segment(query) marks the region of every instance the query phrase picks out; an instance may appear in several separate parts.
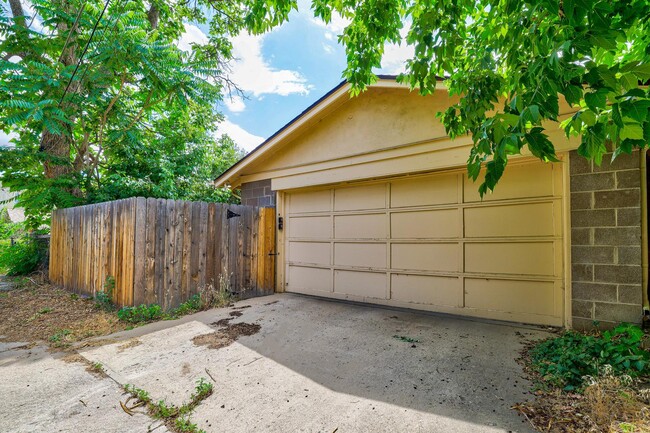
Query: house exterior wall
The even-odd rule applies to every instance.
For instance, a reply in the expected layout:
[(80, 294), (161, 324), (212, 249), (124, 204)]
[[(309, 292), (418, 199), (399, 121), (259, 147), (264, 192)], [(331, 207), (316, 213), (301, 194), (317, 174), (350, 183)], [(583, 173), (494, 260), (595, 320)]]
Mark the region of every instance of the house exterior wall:
[(276, 203), (276, 197), (275, 193), (271, 188), (271, 179), (268, 179), (241, 184), (241, 204), (244, 205), (264, 207), (275, 207)]
[(582, 157), (575, 150), (570, 154), (571, 228), (572, 318), (573, 328), (590, 328), (594, 320), (600, 322), (603, 327), (609, 327), (618, 322), (640, 323), (642, 307), (642, 248), (641, 183), (640, 160), (638, 152), (628, 155), (622, 154), (612, 163), (610, 154), (604, 155), (602, 164), (598, 166)]

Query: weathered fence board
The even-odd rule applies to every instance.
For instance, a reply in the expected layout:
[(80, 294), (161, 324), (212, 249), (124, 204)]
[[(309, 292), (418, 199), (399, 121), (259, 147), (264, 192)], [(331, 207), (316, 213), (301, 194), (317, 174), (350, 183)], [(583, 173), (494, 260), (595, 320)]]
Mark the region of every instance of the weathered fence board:
[(246, 206), (158, 199), (131, 198), (123, 200), (57, 210), (52, 214), (49, 275), (52, 282), (80, 294), (95, 296), (97, 292), (111, 290), (114, 302), (119, 305), (159, 304), (166, 309), (176, 307), (207, 285), (219, 286), (223, 280), (231, 291), (243, 297), (257, 296), (274, 293), (275, 279), (275, 213), (273, 208), (259, 208)]

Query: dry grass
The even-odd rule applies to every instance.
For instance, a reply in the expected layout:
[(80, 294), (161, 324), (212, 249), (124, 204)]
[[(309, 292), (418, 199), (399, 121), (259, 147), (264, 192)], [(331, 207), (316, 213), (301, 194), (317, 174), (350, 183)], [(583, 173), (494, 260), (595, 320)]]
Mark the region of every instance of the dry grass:
[(66, 291), (45, 283), (42, 278), (33, 277), (26, 279), (15, 279), (16, 288), (0, 294), (0, 338), (4, 341), (33, 342), (45, 342), (54, 348), (65, 349), (73, 343), (92, 337), (105, 335), (124, 330), (128, 325), (120, 322), (115, 314), (98, 309), (92, 300), (80, 298)]
[[(516, 410), (522, 414), (537, 431), (551, 433), (650, 433), (650, 385), (632, 379), (628, 376), (616, 376), (611, 374), (611, 369), (605, 368), (599, 377), (589, 378), (588, 385), (582, 393), (565, 392), (557, 388), (536, 391), (534, 400), (512, 406)], [(531, 380), (539, 384), (542, 379), (532, 370), (527, 348), (519, 360)]]

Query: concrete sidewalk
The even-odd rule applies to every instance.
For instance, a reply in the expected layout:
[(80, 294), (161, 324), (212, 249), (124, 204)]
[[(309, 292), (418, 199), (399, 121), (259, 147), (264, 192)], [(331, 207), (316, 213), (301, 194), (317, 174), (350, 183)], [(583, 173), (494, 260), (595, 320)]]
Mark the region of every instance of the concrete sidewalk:
[[(160, 322), (110, 336), (118, 342), (80, 351), (88, 361), (102, 363), (111, 378), (122, 385), (128, 383), (147, 390), (155, 401), (163, 399), (178, 406), (189, 399), (197, 380), (204, 378), (214, 383), (214, 393), (197, 408), (190, 418), (208, 432), (378, 432), (382, 431), (463, 432), (530, 432), (530, 425), (509, 407), (530, 397), (529, 388), (515, 360), (525, 338), (542, 338), (549, 335), (537, 329), (340, 303), (287, 294), (278, 294), (239, 302), (235, 308), (212, 310), (171, 322)], [(19, 400), (11, 409), (0, 407), (0, 431), (61, 431), (65, 430), (30, 428), (45, 419), (65, 419), (66, 411), (50, 412), (41, 409), (39, 417), (28, 415), (52, 400), (67, 401), (45, 384), (42, 393), (17, 392), (28, 382), (31, 361), (17, 361), (0, 365), (0, 384), (15, 376), (10, 395)], [(131, 429), (108, 430), (103, 422), (82, 431), (147, 431), (137, 429), (152, 423), (143, 415), (131, 418), (117, 407), (118, 414), (111, 410), (120, 391), (116, 383), (89, 375), (81, 364), (66, 364), (58, 359), (46, 363), (64, 363), (43, 374), (43, 382), (60, 380), (49, 377), (62, 369), (76, 369), (69, 375), (83, 378), (56, 385), (72, 405), (82, 393), (95, 396), (92, 405), (99, 412), (96, 416), (114, 416), (120, 423), (125, 415), (133, 424)], [(243, 336), (223, 348), (224, 336), (243, 323), (261, 326), (255, 335)], [(102, 386), (111, 391), (110, 398), (103, 397)], [(5, 425), (8, 416), (14, 417), (13, 424)], [(258, 329), (248, 326), (250, 334)], [(8, 395), (1, 384), (2, 396)]]

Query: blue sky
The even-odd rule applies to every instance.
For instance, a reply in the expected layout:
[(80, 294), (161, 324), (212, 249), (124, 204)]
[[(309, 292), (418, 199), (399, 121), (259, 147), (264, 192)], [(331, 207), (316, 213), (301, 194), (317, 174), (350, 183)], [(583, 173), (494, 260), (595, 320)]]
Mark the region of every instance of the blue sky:
[[(229, 135), (246, 151), (251, 150), (283, 126), (336, 85), (342, 81), (342, 73), (345, 68), (345, 50), (336, 40), (348, 22), (337, 16), (327, 25), (313, 16), (306, 2), (301, 2), (300, 12), (292, 12), (287, 23), (262, 36), (253, 36), (243, 33), (232, 39), (236, 59), (232, 64), (231, 78), (245, 93), (245, 99), (225, 97), (224, 102), (220, 107), (226, 118), (220, 129)], [(388, 45), (382, 69), (376, 72), (391, 74), (398, 73), (410, 52), (408, 48)], [(185, 43), (206, 41), (201, 28), (188, 23), (181, 47)]]

